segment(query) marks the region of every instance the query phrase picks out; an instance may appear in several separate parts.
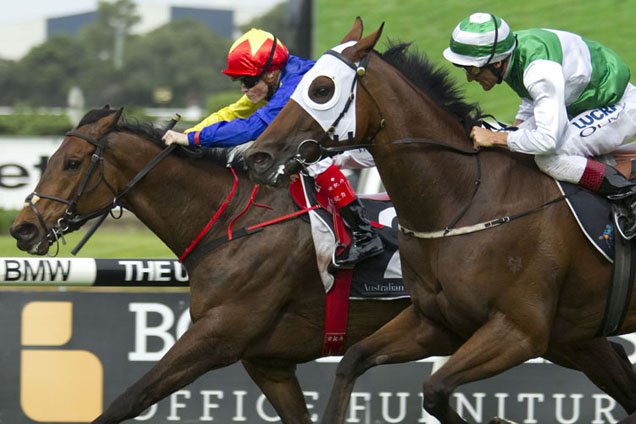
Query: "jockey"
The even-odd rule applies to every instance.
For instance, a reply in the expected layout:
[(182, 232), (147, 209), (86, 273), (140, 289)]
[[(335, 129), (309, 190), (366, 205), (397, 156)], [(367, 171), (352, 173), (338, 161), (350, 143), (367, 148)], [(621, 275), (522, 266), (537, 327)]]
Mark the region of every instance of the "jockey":
[(477, 81), (486, 92), (504, 80), (521, 99), (514, 124), (519, 130), (508, 132), (495, 132), (479, 127), (472, 128), (471, 135), (475, 147), (503, 147), (511, 151), (535, 155), (535, 161), (540, 169), (556, 179), (580, 185), (617, 203), (619, 229), (627, 239), (636, 235), (636, 184), (628, 180), (613, 167), (591, 158), (610, 153), (631, 142), (636, 130), (636, 88), (630, 82), (630, 69), (613, 51), (599, 43), (569, 32), (549, 29), (531, 29), (512, 32), (504, 20), (489, 13), (475, 13), (461, 21), (453, 31), (449, 47), (443, 51), (444, 57), (454, 65), (464, 68), (468, 82)]
[[(246, 143), (256, 139), (274, 119), (287, 102), (305, 73), (314, 65), (314, 61), (301, 58), (290, 54), (284, 44), (269, 32), (256, 29), (251, 29), (234, 42), (230, 49), (227, 59), (227, 68), (222, 73), (240, 82), (243, 95), (238, 101), (212, 114), (198, 124), (182, 133), (170, 130), (162, 137), (166, 144), (199, 145), (206, 147), (230, 147)], [(343, 268), (353, 267), (356, 263), (382, 252), (384, 248), (379, 237), (372, 229), (370, 222), (365, 216), (365, 208), (357, 197), (350, 183), (331, 158), (326, 158), (308, 168), (309, 174), (314, 178), (319, 190), (325, 190), (327, 195), (339, 211), (344, 221), (352, 231), (352, 241), (348, 248), (335, 259), (335, 266)]]

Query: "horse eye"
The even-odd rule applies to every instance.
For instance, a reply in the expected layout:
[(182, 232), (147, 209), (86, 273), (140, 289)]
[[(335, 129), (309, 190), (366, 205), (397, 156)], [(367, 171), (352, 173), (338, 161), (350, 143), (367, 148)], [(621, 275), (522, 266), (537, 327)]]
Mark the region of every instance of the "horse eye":
[(64, 170), (71, 171), (75, 171), (79, 170), (81, 165), (81, 161), (79, 160), (70, 159), (65, 163)]
[(313, 101), (318, 104), (323, 104), (329, 101), (332, 97), (334, 95), (335, 87), (334, 81), (330, 78), (324, 76), (320, 76), (313, 81), (308, 90), (309, 94), (309, 98)]

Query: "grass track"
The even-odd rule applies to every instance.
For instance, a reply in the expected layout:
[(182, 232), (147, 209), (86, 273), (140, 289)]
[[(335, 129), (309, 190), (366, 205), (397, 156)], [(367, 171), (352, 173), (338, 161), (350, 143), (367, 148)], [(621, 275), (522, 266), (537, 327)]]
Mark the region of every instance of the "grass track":
[(636, 34), (633, 23), (636, 17), (636, 0), (561, 0), (557, 2), (550, 0), (539, 0), (516, 2), (505, 0), (484, 0), (479, 2), (462, 0), (346, 0), (316, 0), (315, 35), (315, 56), (320, 56), (325, 50), (338, 44), (350, 28), (355, 16), (361, 16), (365, 25), (365, 34), (372, 32), (385, 22), (383, 34), (377, 49), (383, 51), (387, 40), (413, 42), (420, 52), (427, 54), (430, 59), (446, 66), (466, 90), (467, 99), (480, 103), (485, 112), (494, 114), (501, 120), (509, 122), (513, 120), (519, 101), (514, 93), (505, 85), (498, 86), (489, 93), (484, 93), (476, 83), (467, 84), (462, 71), (451, 66), (443, 59), (441, 53), (448, 43), (452, 29), (464, 17), (477, 11), (494, 13), (505, 19), (513, 30), (540, 27), (568, 30), (602, 43), (619, 53), (632, 69), (632, 73), (636, 73), (636, 49), (634, 45)]
[[(419, 51), (426, 54), (434, 61), (448, 68), (454, 77), (465, 87), (467, 99), (479, 102), (485, 112), (494, 114), (501, 120), (512, 122), (518, 102), (515, 94), (504, 84), (485, 94), (478, 85), (465, 83), (463, 72), (449, 65), (442, 59), (441, 52), (448, 44), (452, 29), (462, 18), (476, 11), (483, 11), (497, 14), (507, 20), (513, 30), (534, 27), (545, 27), (569, 30), (603, 43), (620, 54), (636, 73), (636, 49), (632, 46), (636, 35), (633, 24), (636, 17), (636, 0), (561, 0), (557, 2), (550, 0), (534, 0), (530, 2), (512, 2), (508, 0), (485, 0), (478, 2), (462, 0), (346, 0), (316, 0), (314, 59), (325, 50), (339, 43), (341, 39), (349, 30), (356, 15), (363, 17), (367, 35), (385, 21), (385, 28), (378, 49), (383, 51), (387, 40), (412, 42)], [(106, 258), (125, 257), (170, 258), (175, 257), (156, 236), (145, 229), (127, 226), (123, 228), (114, 223), (99, 230), (77, 256)], [(29, 256), (15, 248), (15, 241), (7, 235), (0, 237), (0, 256)], [(68, 237), (66, 246), (61, 246), (59, 256), (71, 256), (70, 252), (85, 232), (81, 231)]]
[[(175, 258), (174, 254), (155, 235), (140, 224), (127, 223), (122, 225), (115, 221), (100, 227), (78, 254), (77, 257), (114, 258)], [(8, 235), (1, 235), (0, 240), (0, 257), (26, 257), (30, 255), (17, 249), (15, 240)], [(81, 239), (86, 232), (86, 228), (66, 236), (67, 245), (60, 244), (59, 257), (71, 257), (71, 251)], [(55, 247), (51, 247), (51, 252), (55, 252)]]

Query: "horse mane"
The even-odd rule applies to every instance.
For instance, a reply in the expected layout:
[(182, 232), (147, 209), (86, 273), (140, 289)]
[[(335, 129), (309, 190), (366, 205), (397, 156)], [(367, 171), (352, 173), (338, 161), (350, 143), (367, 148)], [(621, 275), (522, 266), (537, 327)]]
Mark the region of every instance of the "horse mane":
[[(174, 150), (173, 154), (191, 159), (197, 159), (206, 160), (220, 166), (230, 165), (236, 169), (242, 170), (247, 169), (243, 155), (244, 150), (248, 148), (251, 143), (247, 143), (231, 148), (220, 147), (214, 148), (189, 147), (183, 146)], [(113, 130), (114, 131), (124, 132), (136, 135), (153, 143), (163, 150), (166, 146), (161, 139), (166, 129), (155, 126), (152, 122), (140, 122), (134, 119), (121, 119)]]
[(86, 113), (77, 126), (77, 128), (81, 127), (81, 126), (90, 124), (96, 122), (101, 119), (118, 111), (114, 109), (110, 109), (107, 105), (107, 107), (100, 109), (93, 109)]
[(418, 51), (407, 51), (412, 43), (396, 43), (389, 40), (387, 50), (382, 53), (378, 53), (383, 60), (397, 69), (409, 80), (433, 100), (436, 104), (459, 120), (468, 135), (473, 126), (478, 125), (482, 117), (482, 113), (477, 103), (468, 103), (464, 98), (463, 92), (449, 74), (449, 71), (440, 66), (436, 66), (423, 54)]

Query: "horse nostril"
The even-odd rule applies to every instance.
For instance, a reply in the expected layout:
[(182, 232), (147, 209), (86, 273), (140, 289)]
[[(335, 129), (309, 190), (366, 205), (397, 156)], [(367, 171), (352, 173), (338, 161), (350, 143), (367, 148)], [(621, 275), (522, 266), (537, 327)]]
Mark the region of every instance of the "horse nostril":
[(16, 225), (10, 228), (10, 233), (12, 237), (19, 241), (27, 242), (36, 238), (38, 234), (37, 226), (31, 223), (24, 223)]
[(273, 161), (273, 157), (269, 154), (265, 152), (256, 152), (248, 156), (247, 161), (248, 166), (252, 169), (257, 172), (263, 172), (269, 169), (272, 165)]

